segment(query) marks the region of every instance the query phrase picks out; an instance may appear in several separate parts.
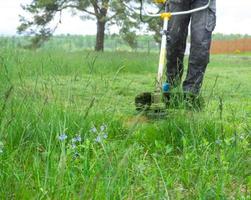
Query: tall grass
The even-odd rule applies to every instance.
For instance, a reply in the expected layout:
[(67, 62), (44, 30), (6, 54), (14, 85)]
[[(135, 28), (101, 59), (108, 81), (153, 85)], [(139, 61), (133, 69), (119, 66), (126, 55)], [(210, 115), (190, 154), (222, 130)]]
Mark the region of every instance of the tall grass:
[(153, 90), (157, 59), (156, 54), (108, 53), (79, 52), (71, 53), (56, 51), (41, 51), (33, 52), (14, 49), (0, 49), (0, 56), (0, 199), (7, 199), (250, 199), (250, 135), (251, 131), (250, 58), (234, 56), (213, 56), (206, 75), (203, 91), (207, 107), (201, 112), (194, 112), (186, 110), (170, 110), (166, 119), (153, 121), (136, 114), (134, 110), (134, 97), (138, 92)]

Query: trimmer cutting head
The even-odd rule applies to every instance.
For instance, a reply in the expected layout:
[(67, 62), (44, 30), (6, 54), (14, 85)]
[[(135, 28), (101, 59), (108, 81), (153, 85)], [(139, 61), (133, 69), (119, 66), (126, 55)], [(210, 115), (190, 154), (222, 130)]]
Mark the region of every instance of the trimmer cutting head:
[(136, 110), (142, 112), (147, 116), (151, 118), (162, 118), (167, 115), (166, 105), (163, 98), (163, 93), (161, 92), (152, 92), (154, 93), (149, 92), (146, 92), (142, 93), (137, 96), (136, 95), (135, 102)]
[(140, 94), (135, 97), (135, 102), (136, 110), (139, 111), (145, 111), (150, 109), (152, 102), (152, 93), (150, 92), (144, 92)]

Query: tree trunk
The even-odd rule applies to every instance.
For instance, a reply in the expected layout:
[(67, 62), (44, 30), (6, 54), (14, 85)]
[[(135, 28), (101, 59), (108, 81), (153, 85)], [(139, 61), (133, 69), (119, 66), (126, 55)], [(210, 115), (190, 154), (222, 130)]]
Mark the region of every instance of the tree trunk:
[(105, 28), (105, 21), (98, 20), (97, 23), (97, 29), (96, 40), (95, 51), (104, 51), (104, 44)]

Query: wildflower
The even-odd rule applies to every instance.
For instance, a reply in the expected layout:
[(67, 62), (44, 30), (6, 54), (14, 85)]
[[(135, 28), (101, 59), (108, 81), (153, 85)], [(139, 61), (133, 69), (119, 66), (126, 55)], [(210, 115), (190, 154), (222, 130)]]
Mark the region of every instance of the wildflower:
[(81, 136), (79, 135), (75, 138), (77, 142), (81, 142), (82, 140)]
[(75, 143), (74, 142), (71, 146), (72, 149), (76, 149), (76, 147), (77, 147)]
[(103, 126), (102, 124), (100, 128), (101, 132), (102, 132), (106, 130), (107, 129), (107, 125), (103, 124)]
[(95, 140), (97, 143), (101, 143), (102, 141), (101, 135), (100, 137), (99, 134)]
[(81, 142), (82, 140), (81, 136), (79, 135), (73, 138), (72, 139), (72, 143)]
[(94, 133), (98, 132), (97, 131), (96, 127), (94, 127), (96, 126), (92, 127), (90, 131)]
[(108, 134), (106, 132), (103, 136), (104, 139), (107, 139), (108, 138)]
[(62, 134), (58, 136), (58, 139), (61, 141), (63, 141), (67, 139), (69, 137), (64, 133), (62, 133)]

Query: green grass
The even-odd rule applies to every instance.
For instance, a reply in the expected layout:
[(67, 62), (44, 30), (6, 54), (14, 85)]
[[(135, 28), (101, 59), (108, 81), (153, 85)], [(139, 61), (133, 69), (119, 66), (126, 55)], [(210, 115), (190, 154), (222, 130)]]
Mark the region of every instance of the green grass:
[[(134, 96), (140, 92), (153, 90), (158, 55), (137, 53), (109, 53), (77, 52), (71, 53), (55, 51), (40, 51), (34, 52), (18, 50), (0, 49), (0, 192), (0, 199), (192, 199), (250, 199), (251, 176), (250, 165), (251, 103), (251, 59), (250, 55), (213, 55), (206, 74), (202, 93), (207, 103), (203, 112), (194, 112), (186, 110), (170, 110), (166, 119), (153, 121), (136, 114), (134, 110)], [(76, 148), (72, 148), (72, 138), (81, 135), (81, 142), (76, 142)], [(58, 137), (64, 132), (69, 138), (61, 142)], [(95, 134), (91, 130), (94, 126), (99, 130)], [(102, 132), (100, 128), (104, 124), (108, 127)], [(101, 142), (95, 142), (101, 137)], [(108, 138), (104, 138), (107, 132)]]

